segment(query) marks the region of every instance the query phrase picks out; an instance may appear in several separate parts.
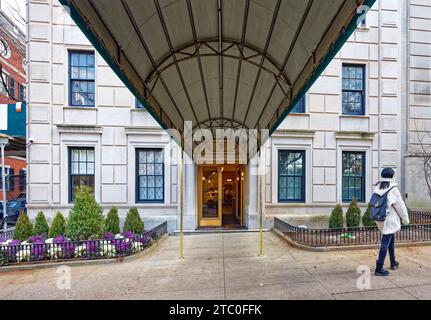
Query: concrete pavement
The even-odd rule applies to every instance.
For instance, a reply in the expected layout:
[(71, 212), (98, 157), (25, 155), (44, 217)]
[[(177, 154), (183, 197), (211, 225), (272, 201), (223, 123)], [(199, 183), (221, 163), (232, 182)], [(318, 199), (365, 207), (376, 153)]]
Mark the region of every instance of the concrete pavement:
[[(264, 234), (265, 257), (258, 257), (258, 233), (234, 233), (189, 235), (185, 237), (185, 260), (178, 259), (179, 237), (170, 237), (161, 243), (157, 248), (147, 255), (137, 259), (119, 264), (76, 266), (70, 268), (70, 289), (58, 289), (58, 283), (62, 288), (67, 287), (68, 274), (62, 274), (63, 269), (46, 269), (0, 273), (0, 299), (431, 299), (431, 247), (401, 248), (397, 250), (401, 268), (392, 272), (389, 278), (367, 277), (367, 265), (373, 273), (377, 250), (369, 250), (334, 252), (308, 252), (290, 247), (285, 241), (270, 231)], [(370, 283), (371, 288), (365, 291), (356, 285), (361, 274), (357, 273), (358, 266), (366, 272), (359, 282), (360, 286)]]

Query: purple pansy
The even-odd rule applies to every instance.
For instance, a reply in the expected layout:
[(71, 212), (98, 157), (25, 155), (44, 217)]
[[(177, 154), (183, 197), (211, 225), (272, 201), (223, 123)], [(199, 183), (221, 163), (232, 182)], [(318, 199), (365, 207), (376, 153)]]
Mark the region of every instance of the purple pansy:
[(97, 241), (89, 241), (85, 243), (86, 245), (87, 250), (87, 254), (90, 256), (95, 256), (99, 251), (99, 242)]
[(112, 240), (116, 237), (115, 236), (112, 232), (108, 232), (104, 234), (104, 239), (107, 240)]
[(115, 239), (117, 240), (113, 240), (112, 244), (114, 245), (118, 253), (122, 254), (126, 253), (131, 250), (132, 246), (132, 242), (128, 241), (126, 241), (119, 239)]
[(28, 238), (28, 242), (32, 243), (33, 244), (43, 244), (45, 242), (45, 238), (44, 235), (35, 235), (37, 236), (32, 236)]
[(57, 244), (61, 244), (66, 242), (67, 241), (65, 237), (61, 235), (57, 236), (53, 239), (53, 243)]
[(11, 246), (17, 246), (21, 245), (21, 241), (17, 239), (12, 240), (9, 244)]
[(123, 233), (123, 236), (128, 239), (130, 239), (136, 236), (135, 235), (132, 231), (127, 231)]
[(38, 260), (43, 258), (47, 250), (47, 249), (46, 245), (40, 243), (38, 244), (33, 244), (31, 247), (31, 255), (32, 259), (34, 259)]

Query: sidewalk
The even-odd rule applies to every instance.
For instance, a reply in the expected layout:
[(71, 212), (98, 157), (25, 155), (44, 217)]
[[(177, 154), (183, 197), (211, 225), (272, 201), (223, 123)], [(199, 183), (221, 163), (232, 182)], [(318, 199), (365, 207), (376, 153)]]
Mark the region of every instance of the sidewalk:
[(307, 252), (290, 247), (285, 241), (271, 232), (264, 233), (264, 257), (258, 257), (258, 233), (207, 234), (185, 236), (185, 260), (178, 259), (179, 247), (179, 237), (170, 237), (164, 241), (151, 253), (141, 258), (120, 264), (71, 267), (71, 290), (57, 290), (57, 282), (60, 275), (56, 273), (57, 269), (46, 269), (8, 273), (0, 273), (0, 299), (431, 299), (431, 247), (400, 248), (397, 252), (402, 268), (392, 272), (390, 277), (384, 278), (370, 277), (371, 290), (362, 290), (357, 288), (357, 279), (361, 276), (357, 272), (358, 266), (369, 266), (372, 274), (377, 250), (346, 251), (342, 252)]

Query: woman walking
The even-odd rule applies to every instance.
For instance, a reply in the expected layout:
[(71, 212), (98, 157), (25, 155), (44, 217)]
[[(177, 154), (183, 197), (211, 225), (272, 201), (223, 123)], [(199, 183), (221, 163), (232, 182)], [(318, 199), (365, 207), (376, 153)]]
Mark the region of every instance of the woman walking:
[(376, 221), (378, 227), (382, 235), (381, 244), (375, 272), (375, 276), (387, 276), (391, 273), (384, 268), (384, 264), (388, 250), (389, 251), (390, 263), (390, 270), (396, 270), (400, 266), (395, 257), (395, 234), (401, 230), (401, 223), (400, 218), (405, 225), (409, 225), (409, 218), (407, 208), (397, 187), (398, 185), (394, 180), (395, 171), (390, 168), (384, 168), (381, 173), (382, 180), (377, 184), (374, 192), (381, 196), (387, 193), (387, 211), (388, 213), (385, 221)]

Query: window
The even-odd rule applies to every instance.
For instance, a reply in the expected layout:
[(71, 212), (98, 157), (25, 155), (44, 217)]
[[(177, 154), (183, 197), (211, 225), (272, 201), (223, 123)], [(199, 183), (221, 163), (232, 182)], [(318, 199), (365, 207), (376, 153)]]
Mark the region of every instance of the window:
[(358, 202), (365, 202), (365, 152), (343, 152), (342, 157), (342, 194), (343, 202), (350, 202), (354, 196)]
[(164, 203), (164, 170), (163, 149), (137, 149), (136, 155), (137, 169), (137, 202), (157, 202)]
[(70, 62), (69, 60), (70, 68), (69, 72), (70, 82), (69, 88), (70, 94), (70, 106), (82, 106), (93, 107), (95, 103), (95, 63), (94, 52), (74, 52), (70, 52)]
[(279, 160), (278, 173), (278, 202), (305, 202), (305, 151), (279, 151), (278, 160)]
[(23, 102), (24, 100), (25, 102), (25, 95), (26, 97), (25, 91), (25, 87), (21, 84), (19, 84), (18, 87), (19, 93), (18, 91), (19, 96), (18, 97), (19, 101)]
[(14, 99), (15, 99), (15, 95), (16, 83), (14, 78), (13, 77), (9, 77), (9, 95)]
[(0, 93), (6, 95), (7, 95), (7, 86), (9, 82), (9, 76), (7, 74), (3, 73), (3, 77), (4, 83), (3, 85), (3, 81), (0, 81)]
[(365, 67), (360, 65), (343, 65), (342, 70), (342, 92), (342, 109), (343, 114), (350, 115), (365, 115)]
[(298, 114), (305, 113), (305, 101), (306, 99), (304, 95), (297, 103), (293, 108), (291, 111), (291, 113)]
[(19, 171), (19, 190), (21, 191), (25, 191), (26, 189), (26, 169), (23, 169)]
[(144, 105), (137, 99), (135, 101), (135, 108), (140, 109), (144, 109)]
[(74, 193), (76, 188), (83, 186), (87, 186), (91, 188), (94, 193), (95, 171), (95, 153), (94, 148), (69, 148), (69, 170), (70, 174), (69, 183), (69, 199), (71, 203), (74, 198)]

